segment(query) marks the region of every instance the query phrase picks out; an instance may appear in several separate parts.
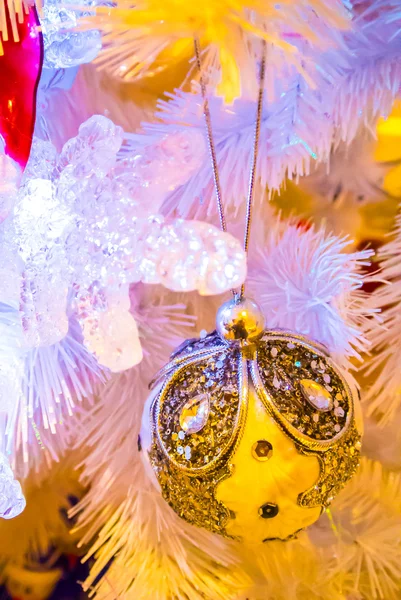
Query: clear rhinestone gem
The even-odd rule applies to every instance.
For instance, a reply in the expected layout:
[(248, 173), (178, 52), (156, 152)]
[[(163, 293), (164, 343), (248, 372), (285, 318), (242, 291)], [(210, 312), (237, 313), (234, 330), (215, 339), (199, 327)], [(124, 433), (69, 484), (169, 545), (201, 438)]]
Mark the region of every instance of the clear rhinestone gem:
[(278, 349), (274, 347), (271, 350), (271, 355), (273, 358), (277, 357), (278, 351)]
[(334, 410), (334, 415), (338, 417), (343, 417), (345, 413), (342, 407), (336, 407)]
[(330, 411), (333, 406), (333, 400), (330, 394), (323, 386), (316, 382), (312, 380), (306, 379), (300, 380), (300, 387), (303, 394), (306, 399), (312, 406), (318, 410), (323, 412)]
[(179, 422), (182, 430), (188, 434), (196, 433), (204, 427), (208, 418), (210, 408), (209, 397), (207, 393), (202, 393), (186, 402), (182, 409), (179, 419)]

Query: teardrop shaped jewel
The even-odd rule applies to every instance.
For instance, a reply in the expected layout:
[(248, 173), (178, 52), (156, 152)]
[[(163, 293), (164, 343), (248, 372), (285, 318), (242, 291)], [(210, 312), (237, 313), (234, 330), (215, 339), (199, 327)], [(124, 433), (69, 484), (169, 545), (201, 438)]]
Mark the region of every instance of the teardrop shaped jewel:
[(209, 415), (210, 405), (208, 393), (202, 393), (187, 401), (183, 407), (179, 419), (179, 421), (181, 428), (185, 433), (190, 434), (199, 432), (206, 424)]
[(307, 401), (316, 409), (322, 412), (326, 412), (332, 410), (333, 406), (333, 401), (332, 397), (328, 391), (320, 384), (312, 380), (308, 379), (304, 379), (300, 381), (300, 387), (303, 394)]

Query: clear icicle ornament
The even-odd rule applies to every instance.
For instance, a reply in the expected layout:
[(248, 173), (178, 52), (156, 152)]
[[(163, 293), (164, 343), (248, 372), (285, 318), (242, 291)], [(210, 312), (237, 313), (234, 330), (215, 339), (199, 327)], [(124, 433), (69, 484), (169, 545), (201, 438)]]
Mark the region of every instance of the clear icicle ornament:
[(119, 290), (108, 291), (93, 284), (89, 290), (77, 289), (74, 301), (74, 305), (77, 318), (82, 330), (84, 345), (97, 359), (99, 363), (114, 372), (124, 371), (138, 364), (143, 358), (142, 348), (137, 325), (135, 319), (130, 311), (130, 302), (128, 286), (121, 286)]
[(237, 239), (204, 222), (175, 219), (167, 220), (158, 212), (165, 197), (198, 170), (205, 150), (201, 134), (194, 132), (177, 136), (174, 132), (145, 147), (138, 147), (135, 157), (118, 159), (124, 136), (123, 130), (104, 116), (95, 115), (81, 125), (77, 136), (67, 141), (59, 154), (51, 143), (34, 138), (30, 159), (17, 194), (12, 199), (12, 212), (0, 231), (0, 247), (3, 259), (0, 269), (8, 286), (0, 287), (10, 305), (18, 304), (26, 344), (30, 349), (59, 343), (68, 333), (67, 310), (69, 299), (74, 299), (76, 315), (84, 334), (85, 345), (98, 359), (100, 363), (115, 372), (137, 365), (142, 356), (135, 321), (129, 313), (128, 286), (140, 282), (159, 284), (176, 291), (198, 290), (203, 295), (222, 293), (243, 283), (246, 273), (246, 255)]
[[(97, 56), (102, 46), (100, 33), (97, 29), (75, 31), (79, 18), (93, 14), (91, 7), (96, 6), (93, 2), (86, 0), (77, 3), (70, 0), (46, 0), (42, 12), (39, 16), (42, 29), (44, 44), (44, 68), (68, 68), (91, 62)], [(74, 9), (78, 6), (88, 7), (87, 11), (78, 11)]]
[(0, 517), (6, 519), (11, 519), (19, 515), (24, 510), (26, 503), (24, 496), (22, 492), (20, 483), (14, 479), (13, 473), (7, 459), (4, 454), (0, 451)]
[(232, 236), (202, 221), (187, 221), (178, 219), (166, 224), (162, 215), (156, 215), (141, 222), (141, 230), (138, 238), (141, 260), (138, 264), (135, 277), (146, 283), (162, 284), (169, 289), (176, 291), (190, 291), (197, 290), (202, 295), (212, 295), (221, 293), (242, 284), (246, 276), (246, 257), (239, 241)]
[(5, 145), (2, 137), (0, 134), (0, 224), (4, 221), (13, 209), (14, 204), (21, 178), (21, 169), (17, 163), (5, 153)]
[(36, 178), (26, 180), (20, 191), (14, 213), (13, 229), (14, 239), (18, 249), (19, 258), (23, 261), (23, 268), (21, 272), (20, 294), (20, 309), (26, 343), (32, 347), (56, 343), (66, 335), (68, 328), (68, 321), (66, 313), (68, 287), (65, 275), (68, 271), (66, 256), (63, 250), (65, 232), (71, 224), (71, 216), (67, 208), (60, 203), (54, 183), (46, 179)]

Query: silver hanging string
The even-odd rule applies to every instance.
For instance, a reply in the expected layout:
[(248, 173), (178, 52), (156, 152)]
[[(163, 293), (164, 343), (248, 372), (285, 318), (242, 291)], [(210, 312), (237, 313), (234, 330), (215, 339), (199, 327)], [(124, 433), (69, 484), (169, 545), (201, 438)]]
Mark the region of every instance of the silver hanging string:
[[(259, 75), (259, 87), (256, 118), (255, 124), (253, 150), (250, 174), (246, 207), (245, 229), (244, 238), (244, 249), (246, 254), (248, 254), (251, 226), (256, 174), (260, 137), (261, 122), (263, 110), (264, 88), (266, 65), (266, 42), (262, 39), (262, 51)], [(221, 229), (226, 232), (227, 228), (222, 199), (222, 195), (216, 151), (213, 136), (210, 109), (205, 80), (203, 74), (201, 59), (201, 53), (199, 39), (195, 37), (194, 41), (195, 55), (199, 76), (200, 85), (203, 103), (203, 113), (206, 127), (209, 151), (212, 164), (213, 178)], [(240, 297), (244, 296), (245, 284), (243, 284), (240, 293)], [(232, 294), (237, 295), (237, 293), (234, 289)]]

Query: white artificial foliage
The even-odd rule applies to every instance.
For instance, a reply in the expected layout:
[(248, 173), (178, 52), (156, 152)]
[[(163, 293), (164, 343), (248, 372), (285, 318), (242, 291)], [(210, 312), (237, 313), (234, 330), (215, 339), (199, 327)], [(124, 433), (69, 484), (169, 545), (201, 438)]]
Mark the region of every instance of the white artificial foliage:
[(383, 324), (379, 330), (372, 324), (368, 333), (372, 343), (372, 349), (371, 356), (366, 364), (367, 388), (363, 398), (368, 416), (372, 416), (383, 425), (389, 424), (398, 413), (401, 406), (401, 267), (400, 259), (401, 247), (401, 216), (398, 214), (392, 238), (379, 251), (380, 276), (384, 283), (373, 292), (371, 299), (371, 306), (382, 311)]
[(269, 63), (274, 67), (274, 76), (283, 76), (290, 69), (301, 72), (311, 85), (316, 85), (315, 74), (315, 64), (311, 56), (311, 50), (321, 52), (325, 49), (342, 45), (342, 31), (351, 28), (351, 3), (338, 0), (298, 0), (295, 4), (290, 0), (285, 0), (278, 5), (270, 0), (251, 0), (240, 4), (234, 0), (227, 0), (223, 2), (205, 1), (200, 9), (197, 5), (174, 1), (165, 1), (162, 6), (156, 1), (140, 1), (133, 5), (125, 0), (118, 0), (112, 10), (99, 8), (96, 16), (83, 20), (87, 27), (100, 27), (107, 45), (97, 61), (115, 75), (129, 81), (152, 76), (169, 67), (173, 58), (184, 60), (193, 57), (193, 35), (200, 36), (203, 46), (204, 62), (208, 67), (217, 63), (222, 72), (221, 93), (230, 100), (241, 92), (241, 83), (254, 80), (252, 75), (255, 57), (260, 55), (260, 42), (262, 37), (267, 42)]
[(26, 477), (30, 470), (39, 470), (53, 461), (58, 461), (75, 440), (74, 432), (67, 426), (68, 418), (72, 416), (76, 404), (86, 399), (90, 402), (94, 392), (107, 380), (108, 372), (100, 366), (92, 354), (84, 348), (81, 330), (76, 320), (71, 316), (67, 335), (60, 341), (52, 345), (25, 350), (19, 379), (14, 375), (19, 386), (19, 390), (7, 412), (3, 446), (11, 456), (14, 469), (21, 476)]
[[(399, 164), (401, 160), (381, 162), (376, 161), (374, 157), (375, 147), (375, 141), (372, 135), (365, 132), (360, 134), (349, 145), (343, 142), (333, 149), (327, 163), (320, 163), (310, 176), (301, 179), (299, 183), (301, 188), (316, 196), (318, 201), (326, 200), (331, 203), (339, 204), (350, 203), (354, 200), (358, 203), (375, 200), (383, 200), (390, 195), (383, 189), (384, 176), (394, 167)], [(331, 211), (327, 210), (328, 216)], [(329, 207), (334, 210), (333, 206)]]
[[(79, 518), (74, 534), (92, 567), (83, 588), (100, 600), (398, 600), (401, 578), (401, 487), (399, 474), (388, 472), (379, 464), (362, 458), (360, 471), (318, 523), (293, 541), (248, 548), (197, 529), (178, 519), (150, 482), (142, 464), (138, 435), (149, 382), (182, 338), (191, 336), (192, 318), (176, 298), (195, 309), (198, 330), (213, 327), (215, 308), (222, 298), (202, 298), (194, 291), (186, 302), (184, 290), (223, 291), (246, 276), (242, 252), (237, 253), (237, 280), (214, 247), (221, 241), (216, 228), (175, 218), (215, 218), (215, 200), (198, 86), (193, 94), (179, 90), (160, 103), (155, 123), (146, 123), (140, 132), (127, 135), (124, 149), (118, 153), (124, 133), (107, 118), (134, 132), (144, 114), (149, 119), (156, 94), (128, 83), (125, 87), (87, 67), (80, 71), (71, 92), (41, 90), (36, 130), (53, 144), (36, 139), (18, 198), (19, 171), (7, 159), (0, 164), (4, 179), (0, 194), (0, 433), (17, 475), (30, 475), (36, 484), (31, 505), (39, 512), (16, 528), (18, 559), (60, 543), (59, 506), (71, 490), (82, 491), (64, 471), (65, 454), (71, 452), (88, 492), (70, 514)], [(394, 239), (383, 250), (383, 279), (389, 280), (369, 299), (362, 287), (372, 251), (355, 251), (349, 238), (334, 236), (322, 228), (269, 218), (266, 234), (261, 228), (270, 209), (262, 201), (288, 179), (300, 180), (319, 196), (348, 203), (350, 196), (373, 196), (386, 165), (375, 165), (359, 146), (361, 129), (373, 130), (378, 117), (387, 115), (401, 85), (401, 13), (399, 0), (318, 1), (257, 2), (257, 23), (246, 14), (240, 25), (260, 27), (271, 36), (280, 22), (280, 35), (269, 41), (256, 200), (260, 212), (254, 219), (247, 292), (263, 305), (268, 326), (292, 329), (324, 344), (346, 368), (373, 349), (368, 373), (373, 383), (364, 399), (369, 417), (367, 453), (390, 468), (400, 469), (398, 423), (401, 407), (401, 321), (399, 317), (401, 229), (399, 217)], [(231, 218), (240, 215), (247, 192), (253, 140), (257, 90), (255, 62), (260, 59), (260, 40), (250, 32), (231, 36), (226, 49), (237, 59), (244, 95), (231, 106), (212, 96), (210, 103), (225, 207), (230, 230), (243, 235)], [(151, 24), (167, 33), (160, 37), (103, 19), (103, 28), (118, 47), (108, 46), (103, 56), (108, 67), (120, 76), (157, 74), (166, 64), (154, 58), (177, 42), (178, 57), (193, 58), (191, 19), (190, 43), (180, 55), (182, 32), (168, 30), (175, 13)], [(203, 50), (205, 72), (213, 88), (220, 76), (218, 48), (212, 44)], [(173, 299), (157, 286), (127, 285), (139, 281), (162, 283), (181, 293)], [(111, 375), (101, 362), (117, 370), (136, 364), (124, 374)], [(57, 478), (49, 476), (52, 463), (62, 459)], [(68, 63), (79, 48), (63, 45)], [(187, 5), (204, 19), (205, 4)], [(3, 534), (3, 557), (14, 551)], [(140, 211), (150, 218), (131, 228)], [(378, 310), (384, 310), (384, 327), (378, 328)], [(129, 270), (143, 257), (137, 277)], [(141, 0), (135, 5), (122, 3), (131, 13), (141, 5)], [(352, 22), (342, 22), (352, 7)], [(170, 7), (156, 0), (156, 10)], [(230, 32), (241, 29), (235, 19)], [(273, 10), (276, 21), (262, 11)], [(230, 238), (235, 255), (239, 245)]]
[(265, 314), (268, 328), (283, 328), (293, 330), (325, 345), (341, 364), (348, 366), (351, 358), (361, 359), (361, 354), (369, 348), (369, 343), (364, 333), (368, 321), (376, 315), (375, 310), (369, 307), (366, 294), (361, 288), (364, 281), (363, 268), (369, 264), (374, 251), (368, 250), (353, 252), (347, 251), (352, 242), (347, 236), (339, 237), (327, 233), (324, 227), (303, 226), (291, 221), (279, 221), (268, 229), (263, 242), (253, 246), (254, 261), (251, 266), (248, 280), (249, 290), (260, 304)]
[[(151, 329), (143, 338), (144, 360), (136, 367), (112, 380), (96, 406), (78, 416), (75, 426), (80, 440), (84, 437), (87, 452), (82, 464), (82, 481), (91, 485), (89, 491), (72, 513), (79, 515), (78, 530), (82, 545), (91, 544), (86, 556), (96, 558), (84, 587), (103, 600), (115, 598), (138, 599), (150, 597), (165, 600), (171, 597), (199, 599), (203, 592), (209, 600), (223, 597), (259, 600), (288, 598), (291, 593), (305, 594), (311, 577), (320, 590), (325, 587), (320, 572), (310, 568), (300, 559), (308, 551), (311, 560), (318, 560), (310, 543), (304, 538), (274, 562), (269, 559), (269, 548), (244, 552), (239, 548), (184, 523), (169, 508), (151, 482), (141, 460), (137, 443), (144, 401), (148, 395), (147, 384), (167, 358), (167, 346), (174, 346), (167, 328), (151, 330), (156, 313), (153, 305), (143, 312), (147, 302), (142, 296), (144, 288), (140, 285), (138, 294), (132, 289), (133, 310), (140, 330), (147, 324)], [(267, 316), (267, 326), (291, 328), (325, 343), (342, 363), (349, 367), (349, 358), (357, 356), (367, 345), (361, 333), (366, 319), (371, 313), (365, 309), (365, 299), (360, 289), (363, 281), (361, 268), (370, 261), (371, 251), (346, 254), (348, 240), (327, 234), (323, 229), (303, 228), (292, 221), (277, 220), (265, 234), (260, 220), (255, 216), (255, 228), (250, 251), (252, 257), (246, 291), (261, 303)], [(200, 319), (200, 326), (213, 327), (216, 298), (206, 301), (193, 294), (188, 300)], [(293, 560), (298, 566), (288, 582), (286, 568)], [(112, 556), (116, 557), (105, 576), (98, 578)], [(205, 551), (212, 555), (206, 571), (213, 574), (211, 583), (206, 572)], [(254, 583), (245, 583), (251, 572)], [(226, 568), (231, 568), (235, 578), (231, 578)], [(140, 298), (139, 307), (135, 308), (135, 298)], [(150, 582), (148, 568), (153, 569)]]
[[(318, 55), (318, 84), (312, 88), (300, 73), (289, 73), (287, 77), (279, 79), (267, 76), (272, 94), (266, 98), (262, 117), (258, 169), (261, 185), (274, 190), (279, 190), (286, 178), (298, 180), (300, 176), (309, 175), (315, 162), (328, 162), (333, 147), (342, 142), (346, 147), (357, 136), (361, 127), (373, 128), (377, 118), (388, 114), (401, 85), (401, 16), (396, 2), (379, 0), (370, 7), (364, 2), (358, 8), (360, 14), (356, 20), (354, 29), (346, 34), (340, 47)], [(227, 107), (220, 98), (210, 97), (210, 105), (221, 184), (224, 200), (238, 207), (243, 201), (247, 192), (254, 129), (256, 90), (253, 95), (248, 88), (246, 94)], [(147, 139), (153, 143), (169, 131), (191, 127), (205, 132), (200, 95), (178, 90), (165, 101), (160, 101), (155, 123), (144, 124), (142, 133), (129, 135), (126, 149), (128, 157), (140, 142), (144, 144)], [(207, 203), (208, 213), (214, 210), (212, 175), (209, 157), (206, 156), (202, 167), (188, 182), (174, 191), (166, 201), (165, 210), (178, 211), (181, 216), (195, 215), (201, 203)], [(382, 19), (373, 19), (369, 16), (375, 7)], [(388, 45), (383, 46), (383, 39), (389, 39)]]
[[(159, 600), (164, 600), (172, 592), (180, 598), (189, 597), (200, 600), (204, 593), (212, 593), (214, 598), (223, 600), (225, 596), (224, 578), (235, 588), (234, 583), (239, 584), (239, 577), (229, 572), (235, 563), (223, 541), (205, 532), (197, 531), (182, 522), (166, 504), (149, 479), (139, 455), (137, 444), (142, 405), (140, 395), (146, 396), (146, 389), (136, 373), (131, 371), (114, 381), (103, 397), (103, 406), (84, 427), (89, 430), (91, 444), (95, 444), (88, 459), (84, 461), (84, 477), (91, 481), (91, 489), (77, 508), (83, 512), (78, 531), (84, 531), (81, 543), (85, 544), (96, 536), (85, 558), (92, 556), (96, 559), (84, 588), (97, 592), (97, 598), (117, 598), (145, 600), (150, 597)], [(214, 584), (208, 576), (209, 571), (214, 573), (217, 569), (208, 563), (211, 556), (218, 565), (222, 575)], [(111, 557), (116, 557), (106, 575), (92, 588), (94, 582)], [(101, 462), (101, 456), (107, 456), (107, 462)], [(150, 580), (148, 568), (153, 572)]]
[(252, 570), (253, 576), (252, 586), (234, 596), (235, 600), (286, 600), (290, 598), (301, 598), (329, 600), (330, 596), (330, 588), (325, 580), (317, 549), (309, 538), (307, 532), (301, 532), (295, 540), (284, 543), (277, 541), (272, 541), (267, 544), (241, 547), (237, 545), (237, 550), (241, 558), (241, 567), (247, 572)]
[(338, 572), (348, 576), (345, 585), (349, 592), (365, 598), (395, 600), (399, 597), (399, 583), (401, 579), (401, 565), (399, 559), (401, 544), (401, 506), (400, 502), (401, 482), (399, 473), (386, 472), (380, 463), (362, 459), (359, 471), (356, 476), (337, 498), (333, 504), (332, 515), (335, 529), (333, 533), (336, 539), (333, 550)]
[(15, 199), (21, 179), (21, 170), (18, 164), (10, 157), (5, 152), (5, 146), (0, 135), (0, 225), (12, 210)]
[[(376, 420), (375, 415), (367, 416), (365, 410), (364, 429), (364, 438), (363, 443), (364, 455), (381, 463), (385, 469), (397, 471), (401, 470), (401, 433), (399, 424), (401, 417), (401, 406), (396, 410), (391, 419), (384, 424)], [(361, 400), (365, 400), (364, 395)], [(366, 405), (361, 406), (366, 409)]]
[[(51, 140), (59, 152), (68, 140), (76, 135), (81, 124), (96, 113), (107, 117), (126, 131), (134, 131), (139, 127), (142, 120), (151, 117), (156, 103), (156, 96), (145, 89), (137, 90), (127, 84), (124, 88), (124, 94), (118, 93), (122, 91), (113, 79), (90, 64), (81, 67), (71, 83), (67, 78), (68, 72), (57, 70), (48, 83), (40, 82), (37, 101), (37, 117), (35, 127), (35, 131), (38, 137)], [(135, 92), (135, 104), (130, 98)], [(58, 118), (62, 112), (64, 119)], [(92, 92), (96, 88), (96, 95)]]
[[(167, 359), (168, 355), (184, 334), (193, 320), (181, 312), (183, 307), (149, 303), (149, 293), (140, 288), (132, 290), (133, 310), (139, 325), (144, 351), (144, 361), (129, 371), (114, 377), (101, 396), (101, 402), (85, 415), (78, 415), (77, 427), (84, 433), (88, 453), (82, 464), (82, 481), (90, 484), (90, 490), (72, 513), (80, 513), (78, 531), (83, 532), (82, 545), (94, 539), (87, 555), (96, 559), (84, 588), (89, 589), (112, 556), (117, 555), (108, 575), (94, 586), (99, 598), (128, 598), (164, 600), (172, 589), (179, 598), (190, 597), (198, 600), (213, 586), (213, 598), (222, 600), (226, 589), (233, 589), (240, 584), (241, 577), (229, 571), (235, 563), (223, 540), (185, 524), (167, 507), (145, 472), (138, 445), (138, 437), (144, 403), (148, 394), (147, 384)], [(209, 563), (211, 555), (219, 566), (213, 568)], [(149, 582), (147, 567), (152, 568), (152, 578)], [(114, 569), (120, 574), (114, 578)]]

